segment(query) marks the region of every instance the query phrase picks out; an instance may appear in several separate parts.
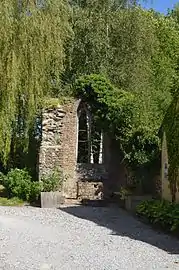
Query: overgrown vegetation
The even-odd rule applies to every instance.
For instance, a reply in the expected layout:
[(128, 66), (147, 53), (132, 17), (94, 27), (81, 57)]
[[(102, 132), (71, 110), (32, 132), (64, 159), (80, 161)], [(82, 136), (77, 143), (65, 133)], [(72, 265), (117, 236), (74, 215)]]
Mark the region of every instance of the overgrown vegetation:
[(172, 203), (167, 201), (152, 200), (150, 201), (144, 201), (138, 205), (136, 210), (138, 215), (141, 217), (146, 218), (148, 222), (158, 225), (163, 228), (163, 229), (172, 231), (179, 232), (179, 204)]
[(51, 172), (47, 175), (43, 177), (41, 182), (33, 181), (31, 176), (27, 170), (25, 169), (19, 169), (15, 168), (17, 169), (11, 169), (6, 175), (2, 173), (0, 175), (0, 183), (4, 189), (4, 193), (7, 198), (4, 198), (4, 202), (6, 201), (5, 199), (9, 198), (8, 202), (14, 201), (12, 200), (16, 201), (17, 200), (12, 198), (17, 198), (22, 201), (30, 202), (34, 202), (38, 200), (42, 191), (44, 192), (59, 191), (61, 190), (65, 178), (62, 171), (58, 169)]
[[(155, 166), (159, 163), (160, 145), (159, 130), (162, 125), (171, 103), (177, 103), (178, 96), (173, 94), (178, 91), (178, 65), (179, 45), (178, 6), (166, 16), (152, 11), (147, 11), (141, 8), (137, 5), (133, 5), (128, 8), (117, 8), (109, 4), (108, 1), (99, 6), (97, 1), (90, 1), (87, 4), (74, 7), (73, 16), (73, 27), (75, 35), (68, 57), (70, 65), (67, 69), (68, 78), (77, 83), (79, 90), (79, 75), (82, 89), (81, 94), (86, 98), (96, 105), (98, 102), (98, 98), (101, 104), (100, 111), (96, 112), (101, 118), (101, 123), (105, 123), (110, 126), (110, 132), (114, 131), (115, 136), (118, 142), (119, 151), (121, 152), (127, 165), (141, 177), (141, 172)], [(174, 159), (177, 163), (178, 149), (173, 143), (173, 137), (178, 137), (177, 128), (176, 112), (171, 116), (172, 120), (166, 120), (171, 137), (168, 133), (171, 150), (170, 159)], [(102, 74), (112, 85), (113, 91), (109, 85), (104, 87), (104, 83), (97, 83), (92, 73)], [(173, 174), (178, 173), (178, 164), (169, 167)], [(125, 98), (126, 104), (121, 104), (121, 98), (119, 97), (121, 92), (125, 93)], [(176, 183), (176, 178), (170, 174), (170, 182)], [(133, 99), (127, 99), (130, 95)], [(102, 80), (98, 77), (98, 81)], [(104, 115), (108, 116), (104, 119)], [(108, 95), (105, 94), (109, 91)], [(175, 144), (177, 144), (177, 138)]]
[(169, 159), (169, 164), (170, 164), (168, 172), (169, 176), (170, 187), (172, 196), (172, 201), (175, 202), (176, 198), (177, 185), (178, 187), (179, 185), (179, 145), (178, 141), (179, 135), (179, 117), (178, 96), (175, 96), (166, 114), (163, 125), (163, 129), (166, 133), (168, 151)]
[(0, 100), (0, 152), (3, 163), (6, 163), (10, 152), (12, 139), (14, 148), (18, 145), (18, 139), (20, 136), (24, 147), (28, 145), (30, 129), (34, 126), (35, 117), (41, 108), (44, 96), (53, 96), (57, 88), (60, 89), (60, 83), (59, 78), (64, 68), (63, 61), (65, 56), (64, 51), (64, 47), (65, 43), (71, 34), (71, 28), (69, 23), (70, 11), (67, 1), (47, 0), (40, 4), (35, 1), (18, 0), (1, 0), (0, 13), (4, 15), (0, 17), (0, 23), (2, 26), (0, 30), (0, 87), (1, 91)]
[(96, 120), (103, 130), (107, 132), (119, 142), (119, 150), (124, 159), (133, 167), (152, 161), (155, 159), (158, 152), (159, 140), (156, 133), (150, 133), (147, 126), (140, 127), (138, 117), (140, 117), (139, 113), (135, 105), (139, 103), (138, 96), (136, 93), (132, 93), (115, 87), (103, 76), (93, 74), (91, 75), (86, 75), (79, 78), (74, 85), (74, 91), (78, 97), (80, 97), (90, 105), (93, 114), (97, 118)]
[(21, 169), (23, 170), (17, 169), (12, 169), (5, 175), (1, 172), (0, 179), (1, 185), (3, 185), (9, 198), (16, 197), (25, 201), (32, 201), (37, 200), (40, 194), (41, 187), (40, 186), (38, 182), (33, 182), (31, 177), (26, 169)]
[[(133, 170), (137, 172), (140, 168), (151, 168), (159, 157), (160, 149), (160, 140), (158, 133), (161, 126), (165, 127), (169, 144), (170, 168), (170, 181), (175, 186), (178, 175), (178, 100), (179, 78), (178, 74), (179, 52), (179, 10), (178, 5), (165, 16), (152, 10), (148, 11), (138, 6), (138, 1), (116, 0), (101, 1), (95, 0), (85, 1), (45, 0), (40, 5), (38, 1), (14, 0), (2, 0), (0, 7), (0, 22), (2, 26), (0, 30), (0, 87), (1, 91), (0, 100), (0, 163), (5, 175), (12, 167), (22, 169), (27, 167), (33, 179), (37, 178), (36, 171), (36, 164), (41, 137), (41, 111), (43, 107), (53, 107), (69, 100), (69, 98), (79, 96), (90, 103), (96, 122), (103, 130), (107, 130), (116, 141), (123, 160)], [(9, 176), (6, 182), (12, 181), (13, 194), (19, 192), (22, 187), (26, 189), (25, 198), (33, 197), (39, 190), (35, 183), (30, 189), (23, 181), (15, 187), (16, 183), (15, 178)], [(27, 177), (26, 182), (32, 181)]]
[(62, 189), (62, 186), (65, 180), (65, 178), (62, 171), (58, 169), (55, 169), (55, 170), (44, 176), (42, 176), (41, 181), (42, 191), (45, 192), (49, 192), (54, 191), (52, 192), (58, 191)]
[[(163, 123), (162, 127), (162, 131), (166, 132), (167, 143), (169, 159), (169, 164), (170, 164), (168, 173), (169, 179), (172, 198), (172, 201), (175, 202), (177, 189), (179, 185), (179, 145), (178, 141), (179, 131), (179, 106), (178, 108), (179, 102), (178, 104), (179, 98), (179, 93), (178, 74), (176, 75), (178, 76), (174, 76), (174, 83), (172, 89), (171, 87), (172, 97), (172, 101), (166, 113)], [(176, 29), (178, 34), (179, 28), (179, 5), (177, 4), (173, 10), (169, 12), (168, 18), (173, 19), (173, 20), (176, 24)], [(178, 73), (178, 62), (176, 65), (176, 69), (177, 73)], [(178, 58), (177, 54), (172, 56), (177, 59)]]

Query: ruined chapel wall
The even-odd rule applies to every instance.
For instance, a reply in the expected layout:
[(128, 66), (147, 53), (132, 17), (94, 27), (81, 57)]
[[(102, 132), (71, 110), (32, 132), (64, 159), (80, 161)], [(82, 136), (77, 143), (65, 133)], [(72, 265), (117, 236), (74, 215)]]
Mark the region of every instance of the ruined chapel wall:
[(61, 146), (63, 150), (63, 154), (62, 167), (64, 171), (67, 176), (67, 179), (64, 186), (64, 193), (67, 199), (68, 198), (72, 198), (76, 199), (77, 197), (77, 180), (76, 173), (77, 157), (78, 129), (78, 121), (77, 110), (79, 105), (79, 101), (75, 101), (74, 103), (71, 103), (64, 105), (64, 109), (66, 113), (64, 119), (63, 117), (62, 137), (62, 141)]
[(39, 162), (39, 179), (43, 175), (48, 173), (56, 168), (61, 168), (66, 176), (67, 176), (63, 186), (63, 190), (65, 197), (70, 198), (76, 198), (77, 194), (76, 172), (77, 154), (77, 141), (78, 127), (77, 110), (79, 102), (77, 101), (61, 106), (57, 107), (53, 109), (46, 109), (43, 111), (42, 122), (42, 140), (40, 149)]
[(56, 168), (61, 167), (62, 163), (62, 154), (63, 152), (61, 146), (62, 133), (63, 119), (65, 115), (65, 111), (60, 107), (59, 108), (51, 109), (46, 109), (43, 111), (42, 118), (42, 138), (39, 156), (39, 180), (44, 175), (48, 174)]

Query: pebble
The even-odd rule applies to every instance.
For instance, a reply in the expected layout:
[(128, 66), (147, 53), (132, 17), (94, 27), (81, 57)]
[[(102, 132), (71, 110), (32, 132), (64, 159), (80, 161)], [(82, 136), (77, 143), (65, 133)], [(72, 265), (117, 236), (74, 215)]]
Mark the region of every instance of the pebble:
[(137, 270), (168, 269), (179, 269), (179, 240), (161, 233), (156, 232), (121, 209), (115, 208), (75, 206), (72, 205), (61, 209), (45, 209), (29, 207), (0, 207), (0, 270), (100, 270), (120, 270), (131, 269)]

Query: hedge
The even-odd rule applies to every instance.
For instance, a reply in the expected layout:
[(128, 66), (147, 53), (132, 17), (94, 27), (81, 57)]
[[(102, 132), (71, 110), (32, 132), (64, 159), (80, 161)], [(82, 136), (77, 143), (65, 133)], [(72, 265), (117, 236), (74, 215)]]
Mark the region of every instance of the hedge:
[(137, 215), (146, 219), (152, 224), (156, 224), (160, 226), (164, 229), (169, 230), (173, 232), (179, 232), (179, 204), (175, 204), (164, 200), (148, 200), (140, 203), (136, 208)]

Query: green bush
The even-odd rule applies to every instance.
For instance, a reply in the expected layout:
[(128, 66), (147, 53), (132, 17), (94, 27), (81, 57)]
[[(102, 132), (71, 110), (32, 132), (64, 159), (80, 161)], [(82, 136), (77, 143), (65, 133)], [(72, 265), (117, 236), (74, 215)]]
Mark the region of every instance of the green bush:
[(31, 177), (26, 169), (19, 169), (15, 168), (17, 169), (12, 169), (5, 175), (1, 173), (0, 174), (0, 181), (3, 186), (4, 186), (9, 197), (17, 197), (23, 200), (30, 201), (34, 200), (32, 199), (37, 199), (40, 194), (40, 186), (38, 182), (32, 182), (32, 181)]
[(136, 211), (139, 216), (147, 218), (148, 221), (153, 224), (157, 224), (164, 228), (164, 229), (168, 229), (171, 231), (179, 231), (179, 204), (175, 204), (167, 201), (161, 200), (151, 200), (149, 201), (144, 201), (139, 204), (136, 209)]
[(43, 176), (41, 180), (42, 187), (42, 191), (45, 192), (49, 192), (53, 191), (54, 192), (60, 190), (61, 190), (64, 179), (63, 172), (61, 170), (57, 169), (53, 171), (48, 174)]
[(121, 200), (125, 200), (127, 196), (132, 195), (132, 191), (128, 188), (121, 187), (120, 192), (120, 196)]
[(23, 200), (32, 202), (38, 200), (41, 191), (45, 192), (56, 191), (61, 190), (64, 179), (65, 179), (61, 170), (57, 169), (47, 175), (43, 177), (41, 182), (34, 182), (26, 169), (19, 169), (15, 168), (17, 169), (12, 169), (5, 175), (2, 173), (0, 173), (0, 184), (3, 185), (9, 198), (16, 197)]
[(39, 199), (42, 188), (41, 183), (37, 182), (32, 182), (31, 184), (31, 188), (30, 199), (29, 197), (30, 202), (33, 202), (38, 200)]

